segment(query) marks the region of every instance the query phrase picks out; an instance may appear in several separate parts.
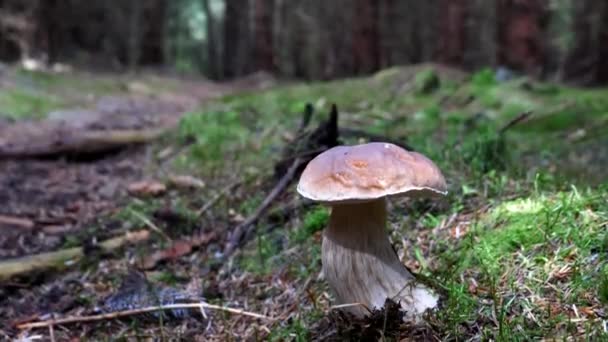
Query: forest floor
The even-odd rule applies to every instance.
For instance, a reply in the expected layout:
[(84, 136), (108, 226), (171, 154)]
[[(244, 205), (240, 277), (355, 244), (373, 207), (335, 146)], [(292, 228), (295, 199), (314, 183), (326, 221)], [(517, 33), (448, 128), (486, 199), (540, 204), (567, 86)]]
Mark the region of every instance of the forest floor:
[[(470, 74), (434, 65), (391, 68), (368, 77), (307, 84), (282, 84), (263, 74), (226, 84), (145, 74), (141, 76), (35, 72), (6, 67), (0, 71), (0, 155), (0, 219), (0, 337), (27, 340), (135, 340), (156, 337), (160, 340), (349, 340), (368, 339), (449, 341), (478, 340), (599, 340), (608, 338), (608, 173), (608, 89), (580, 89), (534, 81), (523, 77), (499, 81), (489, 69)], [(331, 309), (333, 298), (321, 274), (320, 251), (321, 231), (328, 217), (328, 208), (305, 202), (295, 191), (295, 180), (260, 214), (259, 208), (285, 172), (276, 166), (297, 141), (305, 104), (313, 104), (312, 128), (326, 120), (331, 104), (337, 104), (341, 143), (350, 144), (378, 138), (403, 142), (435, 161), (448, 180), (449, 195), (441, 201), (391, 199), (390, 237), (403, 262), (442, 293), (442, 306), (419, 325), (402, 323), (388, 310), (358, 322)], [(160, 127), (167, 131), (142, 143), (113, 145), (98, 152), (57, 149), (57, 145), (70, 146), (70, 131), (144, 131)], [(28, 323), (108, 313), (150, 306), (202, 301), (238, 312), (210, 308), (203, 310), (173, 309), (166, 314), (150, 313), (115, 318), (99, 316), (93, 321), (27, 327)], [(234, 231), (254, 215), (256, 220), (232, 256), (223, 255)]]

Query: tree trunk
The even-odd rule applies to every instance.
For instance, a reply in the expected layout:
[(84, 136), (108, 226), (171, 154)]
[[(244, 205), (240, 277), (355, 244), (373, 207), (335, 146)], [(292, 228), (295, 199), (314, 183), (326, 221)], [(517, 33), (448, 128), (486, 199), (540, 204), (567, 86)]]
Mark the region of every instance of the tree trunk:
[(465, 44), (467, 47), (464, 57), (464, 67), (471, 69), (475, 69), (484, 66), (495, 66), (497, 54), (497, 13), (497, 2), (500, 0), (468, 0), (468, 7)]
[(374, 0), (356, 0), (353, 7), (354, 14), (353, 27), (353, 32), (352, 51), (354, 59), (354, 73), (368, 73), (376, 70), (379, 65), (379, 49), (378, 14), (378, 3)]
[(458, 66), (462, 65), (465, 52), (467, 9), (467, 0), (442, 0), (441, 6), (439, 34), (440, 41), (437, 59), (443, 63)]
[(583, 0), (575, 2), (575, 10), (573, 27), (574, 35), (574, 45), (568, 54), (564, 66), (564, 79), (585, 85), (594, 85), (608, 80), (608, 69), (605, 65), (604, 61), (608, 58), (608, 48), (605, 46), (608, 42), (608, 5), (603, 2), (598, 2), (591, 0)]
[(518, 70), (521, 70), (533, 75), (540, 75), (545, 59), (543, 42), (546, 10), (542, 0), (499, 0), (497, 8), (498, 42), (498, 59), (499, 63)]
[(273, 48), (273, 24), (274, 0), (254, 0), (254, 44), (253, 48), (254, 64), (256, 70), (274, 71), (275, 67)]
[(248, 1), (238, 0), (225, 0), (225, 6), (224, 29), (224, 76), (230, 78), (241, 75), (246, 71), (248, 54), (247, 51), (249, 38), (249, 5)]
[(208, 76), (214, 79), (217, 79), (221, 77), (221, 73), (218, 64), (218, 49), (216, 39), (215, 24), (215, 20), (212, 12), (210, 7), (209, 0), (202, 0), (202, 4), (205, 14), (206, 18), (207, 38), (206, 44), (207, 52), (207, 64)]
[(129, 72), (134, 73), (137, 69), (141, 51), (141, 16), (143, 7), (140, 0), (131, 0), (129, 8), (130, 11), (129, 16), (128, 48), (127, 55)]
[(600, 15), (599, 24), (599, 40), (597, 45), (598, 51), (598, 62), (597, 69), (596, 82), (600, 84), (606, 84), (608, 81), (608, 63), (605, 62), (608, 61), (608, 5), (604, 2), (601, 6), (599, 14)]

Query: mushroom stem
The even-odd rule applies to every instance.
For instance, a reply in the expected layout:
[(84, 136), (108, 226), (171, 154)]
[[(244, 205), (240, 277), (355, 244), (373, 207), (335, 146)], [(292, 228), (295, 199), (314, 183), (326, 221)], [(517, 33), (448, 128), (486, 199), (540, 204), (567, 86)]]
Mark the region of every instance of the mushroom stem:
[[(322, 246), (323, 271), (340, 304), (355, 303), (362, 303), (370, 309), (383, 307), (387, 297), (401, 303), (407, 317), (416, 317), (427, 309), (437, 306), (437, 298), (430, 290), (416, 282), (414, 277), (401, 262), (390, 243), (386, 231), (387, 212), (385, 198), (364, 202), (332, 205), (329, 225), (325, 231)], [(363, 306), (351, 306), (346, 309), (360, 318), (369, 313)]]

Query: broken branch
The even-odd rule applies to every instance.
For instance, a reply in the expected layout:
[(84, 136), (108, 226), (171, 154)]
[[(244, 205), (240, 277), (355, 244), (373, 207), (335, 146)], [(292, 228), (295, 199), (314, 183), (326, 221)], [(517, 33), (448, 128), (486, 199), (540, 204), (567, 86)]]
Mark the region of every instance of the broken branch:
[(167, 128), (141, 129), (96, 130), (81, 131), (73, 130), (67, 131), (63, 128), (40, 128), (44, 131), (40, 133), (31, 133), (32, 128), (27, 126), (21, 130), (18, 126), (10, 131), (1, 133), (7, 135), (8, 139), (0, 139), (0, 158), (25, 158), (51, 156), (74, 153), (72, 154), (98, 153), (129, 145), (145, 143), (156, 139), (166, 132)]
[(526, 111), (521, 113), (517, 116), (505, 124), (499, 131), (502, 135), (504, 133), (509, 129), (516, 125), (525, 120), (532, 115), (532, 111)]
[(230, 237), (224, 252), (224, 257), (230, 256), (238, 246), (240, 246), (253, 231), (255, 226), (254, 225), (270, 206), (273, 201), (284, 191), (294, 178), (297, 170), (303, 163), (303, 159), (297, 158), (292, 164), (286, 173), (275, 186), (263, 201), (259, 207), (242, 223), (236, 227)]
[[(84, 257), (84, 247), (75, 247), (62, 250), (21, 257), (0, 262), (0, 281), (10, 278), (14, 276), (50, 268), (55, 268), (64, 267), (68, 261), (74, 261)], [(106, 240), (100, 243), (99, 246), (105, 253), (119, 248), (128, 243), (135, 243), (147, 240), (150, 235), (149, 230), (139, 230), (141, 231), (128, 232), (124, 235)]]

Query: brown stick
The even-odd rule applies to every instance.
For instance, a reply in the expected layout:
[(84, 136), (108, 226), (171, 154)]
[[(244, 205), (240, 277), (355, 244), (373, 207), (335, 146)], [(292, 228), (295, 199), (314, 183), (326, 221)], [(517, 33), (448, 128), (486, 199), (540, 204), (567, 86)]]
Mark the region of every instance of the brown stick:
[(266, 211), (274, 200), (284, 191), (291, 182), (295, 176), (297, 169), (303, 164), (303, 160), (299, 158), (296, 158), (291, 165), (289, 169), (254, 212), (242, 223), (237, 226), (229, 238), (229, 241), (224, 251), (224, 257), (230, 256), (238, 246), (240, 246), (253, 231), (255, 227), (255, 224)]
[(527, 111), (521, 113), (517, 116), (505, 124), (499, 131), (502, 134), (506, 132), (509, 129), (516, 125), (525, 120), (532, 115), (532, 111)]
[[(0, 262), (0, 281), (14, 276), (36, 271), (52, 268), (64, 267), (67, 261), (73, 261), (84, 257), (84, 247), (75, 247), (57, 251), (44, 253), (16, 258)], [(106, 252), (114, 250), (128, 243), (135, 243), (147, 240), (150, 235), (149, 230), (139, 230), (141, 231), (129, 232), (125, 235), (106, 240), (100, 243), (99, 247)]]
[(274, 320), (273, 318), (263, 315), (246, 311), (241, 309), (237, 309), (210, 304), (203, 302), (195, 303), (173, 304), (161, 306), (154, 306), (130, 310), (120, 311), (105, 314), (86, 316), (70, 317), (59, 319), (52, 319), (43, 321), (19, 324), (17, 328), (22, 330), (36, 328), (44, 328), (56, 325), (84, 322), (89, 322), (107, 320), (140, 314), (150, 312), (178, 309), (190, 308), (209, 309), (223, 311), (265, 320)]
[(14, 226), (26, 229), (27, 230), (31, 230), (35, 225), (35, 223), (31, 220), (26, 218), (22, 218), (11, 216), (0, 215), (0, 225)]

